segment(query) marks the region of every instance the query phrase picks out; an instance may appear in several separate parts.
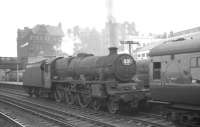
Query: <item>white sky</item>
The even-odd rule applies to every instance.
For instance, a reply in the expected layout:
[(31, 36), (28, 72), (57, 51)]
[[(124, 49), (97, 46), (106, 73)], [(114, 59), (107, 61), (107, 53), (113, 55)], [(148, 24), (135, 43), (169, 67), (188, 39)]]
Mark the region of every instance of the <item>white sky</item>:
[[(0, 56), (17, 56), (17, 51), (16, 47), (17, 43), (16, 41), (17, 35), (17, 28), (22, 28), (27, 26), (31, 28), (37, 24), (43, 24), (56, 25), (60, 22), (62, 23), (64, 32), (66, 32), (68, 28), (78, 25), (82, 27), (95, 27), (99, 29), (103, 28), (106, 20), (106, 11), (105, 0), (0, 0), (0, 14), (1, 18), (0, 23)], [(194, 27), (200, 26), (200, 18), (198, 14), (200, 11), (199, 0), (113, 0), (114, 3), (113, 12), (117, 22), (130, 21), (128, 22), (134, 21), (136, 24), (136, 28), (138, 31), (145, 32), (159, 33), (168, 32), (171, 30), (176, 31), (187, 29)], [(65, 42), (65, 48), (67, 53), (72, 53), (72, 42), (68, 41), (70, 42)], [(66, 41), (67, 39), (63, 39)]]

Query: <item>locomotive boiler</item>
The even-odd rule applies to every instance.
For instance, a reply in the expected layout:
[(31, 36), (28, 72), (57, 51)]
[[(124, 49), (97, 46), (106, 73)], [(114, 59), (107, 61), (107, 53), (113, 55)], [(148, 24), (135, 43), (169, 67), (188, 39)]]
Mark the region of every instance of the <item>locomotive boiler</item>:
[(138, 83), (132, 79), (136, 72), (136, 64), (134, 59), (130, 55), (126, 54), (117, 54), (117, 48), (111, 47), (109, 49), (110, 53), (106, 56), (96, 56), (89, 54), (81, 53), (74, 57), (66, 57), (68, 58), (59, 57), (51, 59), (44, 60), (38, 63), (35, 63), (28, 65), (24, 75), (24, 84), (27, 90), (30, 95), (40, 96), (46, 92), (49, 97), (53, 97), (57, 102), (64, 101), (70, 104), (77, 104), (83, 107), (91, 107), (96, 110), (98, 110), (102, 107), (106, 107), (110, 113), (115, 113), (121, 109), (124, 105), (135, 109), (143, 102), (147, 99), (145, 94), (149, 91), (144, 88), (138, 87)]
[(56, 74), (59, 78), (72, 77), (76, 79), (79, 79), (81, 75), (82, 77), (83, 75), (86, 80), (104, 80), (102, 81), (114, 80), (122, 82), (128, 82), (132, 80), (132, 78), (135, 74), (136, 70), (136, 66), (135, 61), (130, 55), (126, 54), (122, 54), (118, 55), (117, 52), (117, 48), (113, 47), (111, 48), (110, 49), (110, 54), (107, 56), (94, 56), (91, 54), (78, 54), (78, 56), (74, 58), (73, 57), (69, 58), (60, 59), (55, 62), (55, 68)]

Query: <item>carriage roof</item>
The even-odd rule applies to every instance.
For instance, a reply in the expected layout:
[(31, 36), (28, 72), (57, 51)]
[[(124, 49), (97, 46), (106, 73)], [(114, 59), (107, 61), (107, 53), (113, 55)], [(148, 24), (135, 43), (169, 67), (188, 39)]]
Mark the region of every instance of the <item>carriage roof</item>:
[(150, 52), (150, 56), (161, 56), (165, 55), (180, 54), (191, 53), (196, 52), (200, 52), (200, 40), (181, 40), (177, 41), (168, 41), (153, 48)]

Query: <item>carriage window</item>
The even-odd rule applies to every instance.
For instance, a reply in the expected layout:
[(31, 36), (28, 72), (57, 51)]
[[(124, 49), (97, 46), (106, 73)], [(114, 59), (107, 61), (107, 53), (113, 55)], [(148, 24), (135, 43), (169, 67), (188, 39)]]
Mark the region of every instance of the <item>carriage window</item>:
[(197, 65), (197, 61), (195, 57), (193, 58), (192, 58), (190, 62), (191, 62), (191, 67), (196, 67)]
[(193, 57), (190, 62), (190, 66), (193, 67), (200, 67), (200, 57)]
[(40, 68), (43, 72), (44, 70), (44, 64), (41, 64)]
[(46, 73), (47, 71), (48, 73), (48, 64), (45, 64), (44, 68)]
[(161, 62), (154, 62), (153, 65), (153, 79), (155, 80), (156, 79), (160, 79), (161, 77)]
[(200, 67), (200, 57), (198, 57), (197, 60), (198, 67)]

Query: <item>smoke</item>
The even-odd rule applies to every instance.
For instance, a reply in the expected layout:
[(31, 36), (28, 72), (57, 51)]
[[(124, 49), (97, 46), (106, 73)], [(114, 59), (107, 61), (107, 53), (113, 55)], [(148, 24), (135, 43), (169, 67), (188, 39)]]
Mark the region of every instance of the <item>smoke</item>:
[(111, 0), (106, 0), (107, 14), (108, 21), (112, 16), (113, 14), (113, 1)]
[(108, 21), (107, 26), (108, 35), (107, 35), (110, 46), (111, 47), (117, 47), (117, 24), (115, 19), (113, 15), (113, 0), (106, 0), (107, 13), (107, 17)]

